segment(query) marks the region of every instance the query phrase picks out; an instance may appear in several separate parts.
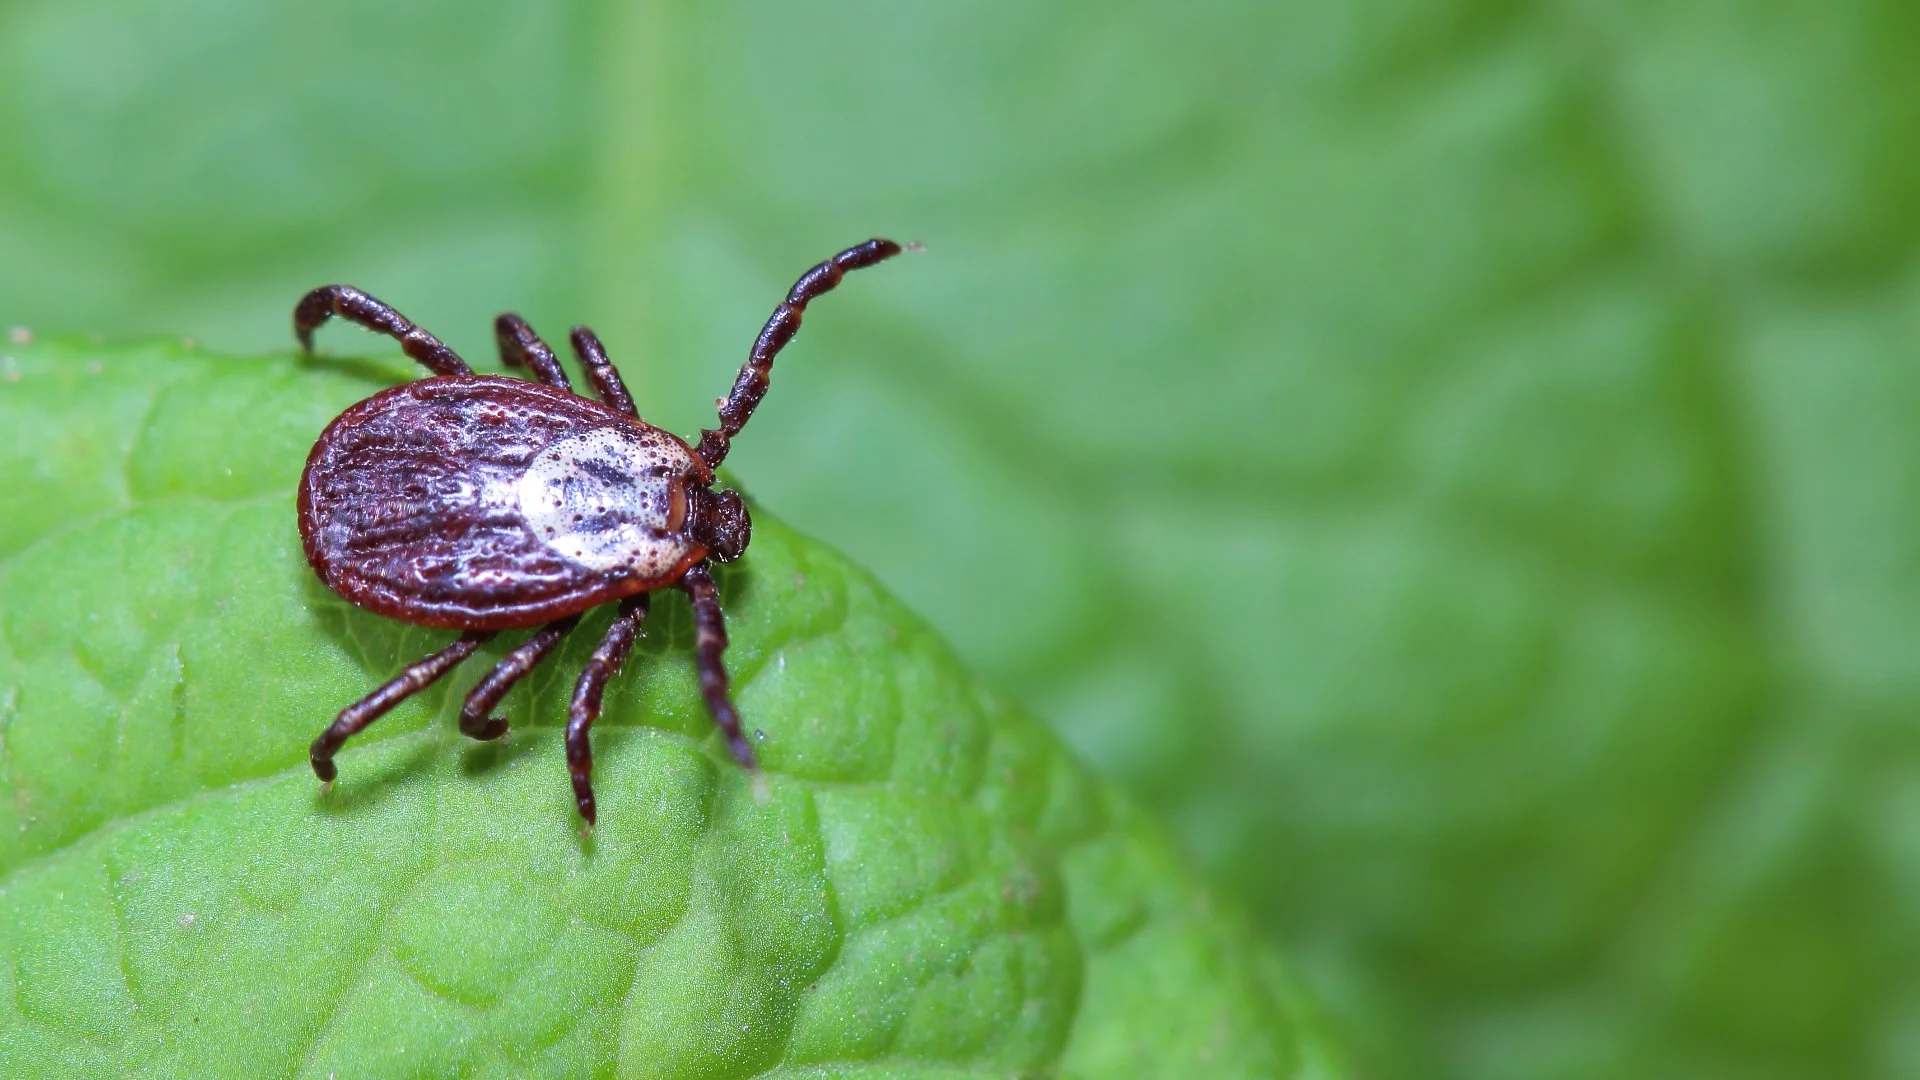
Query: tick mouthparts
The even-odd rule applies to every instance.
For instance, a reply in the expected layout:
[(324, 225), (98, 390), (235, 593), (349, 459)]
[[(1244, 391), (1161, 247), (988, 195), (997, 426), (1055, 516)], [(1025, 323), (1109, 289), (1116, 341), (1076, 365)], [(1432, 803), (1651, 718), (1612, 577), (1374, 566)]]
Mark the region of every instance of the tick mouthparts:
[(737, 560), (745, 551), (751, 536), (751, 517), (739, 493), (729, 489), (716, 490), (695, 488), (689, 491), (691, 502), (689, 509), (694, 539), (708, 549), (709, 557), (717, 562), (728, 563)]

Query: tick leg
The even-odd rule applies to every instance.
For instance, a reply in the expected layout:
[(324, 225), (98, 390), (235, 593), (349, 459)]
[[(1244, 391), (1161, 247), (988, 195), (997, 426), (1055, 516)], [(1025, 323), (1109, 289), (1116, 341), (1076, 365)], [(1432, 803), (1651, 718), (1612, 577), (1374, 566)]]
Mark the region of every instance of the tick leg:
[(330, 317), (338, 316), (397, 340), (406, 354), (436, 374), (446, 376), (472, 375), (471, 367), (451, 349), (432, 335), (414, 324), (390, 306), (352, 286), (332, 285), (314, 289), (299, 300), (294, 313), (294, 330), (304, 350), (312, 352), (312, 331)]
[(603, 346), (595, 334), (586, 326), (576, 326), (571, 333), (571, 344), (587, 375), (606, 405), (639, 419), (635, 405), (617, 370), (608, 358)]
[(512, 688), (548, 655), (577, 624), (580, 618), (576, 615), (551, 622), (537, 631), (500, 661), (466, 697), (460, 716), (460, 731), (473, 739), (484, 741), (498, 738), (506, 733), (509, 725), (506, 719), (490, 717), (491, 711)]
[(730, 751), (738, 763), (748, 770), (756, 770), (758, 766), (751, 746), (743, 735), (737, 711), (730, 698), (730, 681), (723, 664), (723, 655), (728, 645), (724, 615), (719, 603), (717, 589), (705, 562), (690, 569), (679, 582), (679, 587), (688, 594), (692, 605), (696, 634), (696, 662), (703, 697), (711, 714), (727, 739)]
[(570, 777), (579, 811), (590, 827), (596, 822), (596, 805), (590, 781), (592, 758), (589, 736), (590, 728), (601, 712), (604, 688), (609, 679), (617, 673), (632, 649), (650, 605), (650, 594), (640, 593), (621, 602), (618, 613), (588, 661), (580, 676), (570, 708), (566, 736), (566, 753)]
[(495, 332), (502, 363), (509, 367), (529, 367), (541, 383), (562, 389), (571, 390), (570, 382), (551, 349), (540, 339), (527, 322), (516, 314), (509, 312), (498, 316), (495, 321)]
[(877, 238), (844, 250), (807, 271), (797, 280), (760, 333), (728, 397), (718, 404), (720, 428), (703, 430), (696, 452), (711, 467), (717, 467), (726, 456), (731, 439), (743, 428), (768, 389), (770, 370), (776, 356), (798, 331), (807, 303), (837, 286), (845, 272), (873, 265), (902, 252), (901, 246), (891, 241)]
[(310, 759), (313, 770), (324, 783), (334, 781), (337, 771), (332, 759), (347, 739), (356, 734), (407, 698), (431, 685), (495, 635), (495, 631), (468, 631), (452, 644), (410, 666), (400, 675), (341, 712), (336, 720), (310, 746)]

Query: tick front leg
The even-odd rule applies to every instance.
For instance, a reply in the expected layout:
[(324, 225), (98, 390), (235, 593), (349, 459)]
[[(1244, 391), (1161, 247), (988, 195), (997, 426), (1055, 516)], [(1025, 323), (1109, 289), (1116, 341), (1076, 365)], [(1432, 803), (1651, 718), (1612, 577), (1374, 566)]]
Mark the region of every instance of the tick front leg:
[(703, 430), (695, 452), (711, 467), (717, 467), (727, 455), (731, 439), (743, 428), (769, 387), (770, 371), (776, 357), (797, 332), (809, 302), (836, 287), (846, 271), (868, 267), (902, 252), (902, 247), (892, 241), (876, 238), (842, 251), (808, 270), (798, 279), (762, 329), (729, 395), (718, 404), (719, 428)]
[(509, 367), (529, 367), (541, 383), (571, 391), (570, 381), (550, 348), (540, 339), (527, 322), (516, 314), (509, 312), (498, 316), (495, 321), (495, 332), (502, 363)]
[(332, 759), (347, 739), (359, 732), (404, 700), (434, 683), (495, 635), (495, 631), (469, 631), (444, 649), (410, 666), (400, 675), (341, 712), (336, 720), (310, 746), (310, 759), (313, 770), (322, 782), (332, 782), (338, 773)]
[(449, 376), (472, 375), (468, 364), (445, 344), (407, 319), (392, 307), (354, 287), (346, 285), (331, 285), (314, 289), (299, 300), (294, 313), (294, 329), (303, 349), (312, 352), (312, 331), (332, 316), (338, 316), (399, 341), (404, 353), (438, 375)]
[(570, 336), (571, 344), (589, 379), (607, 405), (638, 419), (637, 409), (619, 373), (608, 357), (602, 344), (594, 333), (586, 326), (576, 326)]
[(707, 564), (703, 562), (689, 570), (678, 584), (691, 600), (696, 632), (696, 663), (704, 700), (713, 718), (727, 739), (731, 754), (740, 765), (751, 771), (758, 768), (753, 749), (744, 736), (737, 711), (730, 697), (730, 680), (723, 663), (723, 655), (728, 645), (724, 615), (719, 603), (717, 589)]
[(468, 695), (461, 710), (460, 729), (463, 734), (480, 741), (496, 739), (505, 734), (509, 726), (507, 720), (490, 716), (493, 709), (504, 696), (542, 661), (579, 622), (578, 615), (548, 623), (504, 657)]
[(600, 715), (606, 683), (620, 668), (630, 653), (649, 609), (651, 594), (641, 593), (622, 601), (618, 613), (588, 661), (580, 676), (570, 708), (565, 742), (569, 772), (579, 812), (590, 828), (596, 821), (596, 805), (591, 783), (592, 758), (589, 736), (590, 727)]

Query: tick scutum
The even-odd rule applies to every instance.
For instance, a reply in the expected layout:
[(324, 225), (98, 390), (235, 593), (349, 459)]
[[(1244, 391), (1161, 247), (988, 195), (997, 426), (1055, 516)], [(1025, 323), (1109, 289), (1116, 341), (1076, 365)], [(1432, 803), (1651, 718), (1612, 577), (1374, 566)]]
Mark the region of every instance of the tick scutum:
[(901, 246), (878, 238), (847, 249), (803, 273), (760, 332), (729, 396), (718, 403), (720, 423), (694, 445), (642, 421), (618, 373), (591, 329), (575, 327), (569, 341), (600, 401), (574, 394), (552, 352), (524, 320), (508, 312), (495, 321), (502, 363), (531, 371), (538, 381), (474, 374), (463, 358), (387, 304), (349, 285), (324, 286), (304, 296), (294, 310), (295, 333), (305, 347), (320, 323), (337, 316), (392, 338), (436, 376), (387, 389), (351, 407), (325, 429), (310, 454), (298, 494), (298, 521), (306, 557), (324, 583), (356, 605), (412, 624), (464, 630), (461, 637), (348, 708), (314, 741), (309, 754), (317, 776), (332, 782), (335, 755), (345, 741), (404, 699), (438, 680), (498, 631), (540, 627), (471, 691), (461, 712), (461, 731), (477, 739), (498, 738), (507, 721), (489, 715), (495, 704), (557, 646), (587, 609), (616, 600), (622, 606), (578, 682), (567, 725), (568, 769), (577, 809), (591, 827), (595, 817), (588, 732), (600, 711), (601, 691), (632, 649), (652, 591), (673, 586), (689, 593), (698, 626), (696, 660), (703, 696), (734, 758), (749, 770), (758, 768), (729, 695), (724, 619), (708, 565), (740, 558), (751, 536), (750, 514), (737, 492), (714, 489), (714, 470), (767, 391), (774, 359), (796, 333), (808, 303), (837, 285), (845, 273), (897, 255)]

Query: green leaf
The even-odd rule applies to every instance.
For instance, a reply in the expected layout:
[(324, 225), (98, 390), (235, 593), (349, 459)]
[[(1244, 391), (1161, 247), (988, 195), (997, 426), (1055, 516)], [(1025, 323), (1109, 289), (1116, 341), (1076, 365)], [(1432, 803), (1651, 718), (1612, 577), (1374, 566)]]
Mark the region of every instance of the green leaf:
[(812, 312), (733, 462), (753, 493), (873, 571), (978, 668), (1163, 814), (1372, 1043), (1376, 1071), (1406, 1077), (1919, 1076), (1920, 851), (1909, 824), (1920, 801), (1920, 485), (1920, 329), (1920, 8), (1908, 1), (1204, 0), (1198, 3), (547, 3), (339, 0), (325, 10), (230, 1), (14, 0), (0, 20), (0, 322), (116, 333), (189, 333), (230, 350), (285, 348), (290, 300), (323, 280), (366, 285), (471, 355), (487, 349), (489, 318), (512, 307), (544, 329), (594, 323), (654, 417), (683, 432), (700, 423), (781, 287), (834, 245), (878, 232), (927, 241), (927, 254), (858, 276)]
[(664, 596), (595, 733), (601, 829), (581, 838), (558, 736), (573, 678), (610, 616), (599, 612), (504, 707), (515, 725), (508, 745), (468, 743), (449, 722), (482, 662), (404, 705), (349, 744), (337, 789), (316, 784), (305, 745), (340, 707), (448, 637), (358, 612), (321, 587), (303, 560), (291, 505), (307, 445), (328, 417), (405, 367), (274, 358), (231, 359), (164, 344), (122, 349), (58, 342), (9, 348), (0, 401), (0, 474), (9, 476), (0, 564), (0, 846), (0, 1058), (9, 1074), (827, 1076), (1168, 1076), (1205, 1063), (1210, 1076), (1333, 1076), (1322, 1034), (1284, 973), (1266, 967), (1153, 826), (1078, 767), (1034, 721), (981, 689), (919, 622), (846, 561), (760, 513), (751, 554), (723, 576), (738, 697), (767, 770), (763, 789), (729, 763), (698, 698), (685, 600)]

